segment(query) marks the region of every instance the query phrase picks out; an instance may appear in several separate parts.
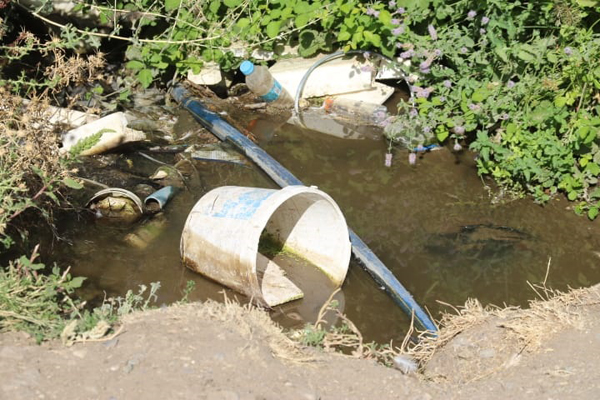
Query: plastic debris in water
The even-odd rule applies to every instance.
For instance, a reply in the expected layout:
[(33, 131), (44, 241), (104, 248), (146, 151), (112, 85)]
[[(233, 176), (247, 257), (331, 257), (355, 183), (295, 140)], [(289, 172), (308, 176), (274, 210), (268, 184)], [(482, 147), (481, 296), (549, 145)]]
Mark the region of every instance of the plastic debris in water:
[(392, 154), (390, 153), (386, 153), (385, 158), (385, 166), (387, 167), (391, 167), (392, 163)]
[(216, 144), (210, 144), (199, 146), (192, 146), (185, 151), (189, 153), (193, 159), (203, 161), (209, 161), (231, 163), (241, 165), (248, 165), (248, 162), (245, 157), (233, 149), (218, 143)]
[(418, 368), (417, 363), (413, 359), (406, 355), (398, 355), (393, 358), (393, 366), (404, 374), (408, 374), (417, 372)]
[(416, 163), (416, 153), (412, 153), (412, 151), (409, 155), (408, 160), (410, 165), (415, 165)]

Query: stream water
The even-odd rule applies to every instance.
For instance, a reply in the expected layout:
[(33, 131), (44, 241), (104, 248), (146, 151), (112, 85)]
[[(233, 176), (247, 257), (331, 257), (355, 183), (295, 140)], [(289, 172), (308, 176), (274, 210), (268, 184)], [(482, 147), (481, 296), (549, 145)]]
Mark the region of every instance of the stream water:
[[(414, 296), (417, 301), (435, 317), (448, 308), (439, 302), (460, 305), (469, 297), (475, 297), (485, 304), (525, 306), (536, 295), (528, 284), (546, 281), (546, 286), (559, 289), (589, 285), (600, 281), (600, 228), (568, 210), (566, 201), (556, 199), (542, 207), (528, 199), (492, 202), (494, 194), (477, 175), (472, 152), (453, 153), (447, 149), (429, 152), (418, 158), (416, 166), (408, 165), (406, 151), (395, 150), (392, 168), (383, 167), (387, 144), (383, 139), (345, 139), (287, 124), (280, 125), (258, 120), (246, 125), (254, 134), (263, 148), (307, 185), (315, 185), (333, 197), (344, 213), (348, 223)], [(86, 218), (63, 221), (60, 226), (61, 233), (72, 244), (59, 246), (56, 260), (71, 266), (74, 274), (88, 277), (82, 295), (97, 302), (106, 296), (123, 295), (129, 289), (137, 290), (138, 285), (159, 281), (158, 304), (180, 300), (187, 282), (192, 279), (197, 285), (189, 300), (222, 299), (224, 294), (247, 302), (243, 297), (184, 268), (180, 262), (179, 241), (188, 212), (199, 198), (210, 189), (224, 185), (253, 186), (275, 188), (274, 184), (256, 168), (223, 163), (197, 162), (197, 174), (188, 181), (189, 190), (183, 190), (169, 203), (165, 212), (168, 223), (160, 237), (144, 250), (131, 249), (121, 238), (135, 227), (114, 227), (96, 224)], [(340, 306), (368, 340), (383, 342), (402, 340), (410, 320), (353, 260), (342, 291), (337, 297)], [(273, 311), (274, 318), (285, 326), (301, 326), (306, 319), (313, 319), (329, 294), (324, 292)], [(141, 182), (158, 166), (134, 152), (114, 157), (114, 165)], [(191, 126), (196, 123), (183, 111), (181, 125)], [(173, 163), (172, 155), (164, 155), (161, 160)], [(122, 183), (134, 184), (136, 179)]]

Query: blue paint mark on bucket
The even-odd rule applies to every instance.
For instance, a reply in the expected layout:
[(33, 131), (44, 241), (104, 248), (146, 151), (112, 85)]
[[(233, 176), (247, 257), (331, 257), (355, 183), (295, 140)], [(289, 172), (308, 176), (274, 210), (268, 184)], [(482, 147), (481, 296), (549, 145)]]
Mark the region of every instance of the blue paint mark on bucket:
[(242, 220), (247, 220), (251, 218), (265, 200), (276, 191), (260, 189), (251, 192), (247, 192), (236, 198), (227, 200), (223, 205), (221, 209), (212, 215), (213, 217), (220, 218), (226, 218)]

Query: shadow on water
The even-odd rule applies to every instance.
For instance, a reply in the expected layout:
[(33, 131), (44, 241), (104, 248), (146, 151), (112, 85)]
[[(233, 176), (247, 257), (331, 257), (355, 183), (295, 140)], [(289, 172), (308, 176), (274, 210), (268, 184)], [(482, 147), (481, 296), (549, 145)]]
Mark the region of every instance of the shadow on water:
[[(384, 140), (347, 140), (286, 124), (278, 126), (265, 121), (255, 121), (249, 126), (263, 148), (307, 185), (315, 185), (333, 197), (344, 213), (349, 224), (414, 296), (417, 301), (436, 318), (444, 308), (437, 300), (459, 306), (469, 297), (475, 297), (485, 304), (524, 305), (535, 296), (526, 283), (543, 281), (551, 257), (547, 286), (559, 289), (593, 284), (600, 281), (599, 255), (600, 242), (599, 227), (565, 209), (569, 203), (557, 198), (542, 208), (528, 199), (492, 204), (489, 193), (476, 173), (472, 154), (468, 152), (456, 154), (444, 149), (428, 153), (418, 159), (416, 167), (408, 165), (406, 152), (396, 151), (392, 168), (383, 166), (387, 146)], [(188, 280), (194, 280), (197, 286), (190, 300), (223, 299), (222, 291), (243, 301), (243, 297), (182, 267), (179, 254), (179, 240), (188, 212), (199, 198), (212, 188), (225, 185), (276, 187), (260, 170), (230, 164), (197, 162), (196, 166), (199, 176), (167, 206), (165, 214), (169, 222), (159, 238), (144, 250), (131, 249), (122, 240), (122, 236), (136, 227), (105, 227), (86, 220), (63, 221), (62, 230), (72, 244), (59, 250), (58, 260), (72, 266), (75, 274), (89, 277), (84, 295), (95, 300), (121, 294), (142, 284), (160, 280), (159, 303), (168, 303), (179, 300)], [(352, 262), (343, 290), (343, 310), (364, 334), (366, 339), (384, 342), (402, 340), (410, 320), (357, 264)], [(276, 320), (286, 326), (301, 326), (303, 319), (316, 317), (323, 295), (314, 295), (320, 300), (313, 304), (298, 303), (274, 309)], [(149, 176), (156, 166), (131, 153), (125, 165), (137, 176)], [(298, 316), (298, 309), (308, 309), (311, 317)]]

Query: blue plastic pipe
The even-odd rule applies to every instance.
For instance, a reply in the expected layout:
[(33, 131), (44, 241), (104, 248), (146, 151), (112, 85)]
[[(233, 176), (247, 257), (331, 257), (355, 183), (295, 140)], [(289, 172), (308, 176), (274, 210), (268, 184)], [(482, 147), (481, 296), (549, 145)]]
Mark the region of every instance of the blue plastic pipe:
[(177, 189), (173, 186), (166, 186), (161, 189), (156, 191), (150, 195), (145, 198), (144, 203), (146, 207), (152, 202), (155, 202), (159, 205), (159, 209), (162, 210), (169, 201), (174, 195)]
[[(280, 164), (261, 148), (251, 141), (234, 127), (222, 119), (218, 114), (208, 110), (198, 99), (193, 98), (189, 92), (183, 86), (178, 86), (173, 89), (171, 94), (174, 99), (181, 104), (203, 125), (222, 141), (228, 141), (232, 143), (249, 158), (255, 162), (267, 175), (281, 187), (292, 185), (303, 185), (303, 183)], [(420, 328), (435, 334), (438, 330), (435, 324), (415, 301), (412, 296), (381, 261), (350, 228), (349, 233), (353, 255), (360, 261), (362, 266), (374, 279), (379, 285), (383, 286), (392, 298), (409, 316), (413, 316)]]

